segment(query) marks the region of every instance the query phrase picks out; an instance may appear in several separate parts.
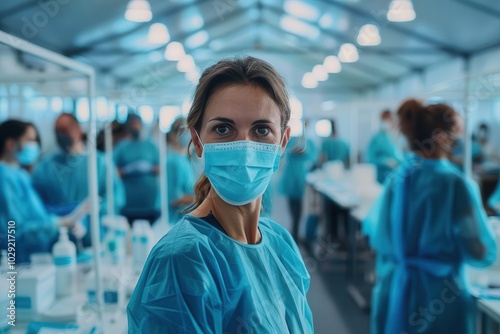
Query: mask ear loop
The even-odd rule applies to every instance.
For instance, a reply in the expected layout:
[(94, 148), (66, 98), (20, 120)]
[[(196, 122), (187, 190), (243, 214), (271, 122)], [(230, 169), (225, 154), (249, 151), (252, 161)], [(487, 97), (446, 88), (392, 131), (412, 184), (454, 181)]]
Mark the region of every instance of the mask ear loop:
[(204, 148), (204, 144), (201, 139), (197, 131), (195, 129), (194, 131), (198, 139), (200, 144), (201, 144), (202, 148), (203, 150)]

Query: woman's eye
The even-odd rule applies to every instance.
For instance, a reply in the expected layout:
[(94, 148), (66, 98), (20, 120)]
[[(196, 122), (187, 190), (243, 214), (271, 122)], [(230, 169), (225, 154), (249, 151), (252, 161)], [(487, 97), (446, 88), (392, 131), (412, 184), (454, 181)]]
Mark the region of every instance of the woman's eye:
[(257, 127), (255, 131), (258, 136), (265, 136), (269, 134), (270, 133), (270, 129), (266, 127), (259, 127), (258, 129)]
[(230, 130), (228, 126), (218, 126), (215, 128), (215, 132), (220, 135), (223, 135), (228, 134)]

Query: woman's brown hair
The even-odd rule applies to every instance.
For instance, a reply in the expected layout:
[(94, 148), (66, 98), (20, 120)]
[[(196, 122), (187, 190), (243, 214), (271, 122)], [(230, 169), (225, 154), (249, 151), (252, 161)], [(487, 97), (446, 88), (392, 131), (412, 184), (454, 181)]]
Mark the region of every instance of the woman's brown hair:
[[(204, 71), (195, 90), (193, 103), (190, 109), (187, 119), (187, 128), (196, 130), (199, 134), (201, 127), (204, 113), (207, 105), (211, 97), (219, 91), (229, 86), (236, 85), (251, 85), (256, 86), (264, 90), (273, 100), (279, 108), (281, 113), (281, 126), (282, 132), (285, 130), (290, 118), (290, 108), (289, 99), (284, 80), (270, 64), (260, 59), (252, 57), (243, 57), (245, 58), (224, 59), (209, 67)], [(211, 188), (209, 181), (203, 173), (195, 186), (195, 195), (196, 199), (192, 209), (198, 207), (206, 198)]]
[(400, 107), (397, 113), (398, 115), (401, 132), (407, 137), (411, 151), (418, 151), (430, 155), (436, 146), (435, 137), (439, 132), (443, 132), (449, 135), (454, 133), (457, 125), (457, 112), (446, 104), (436, 104), (425, 106), (419, 101), (412, 99), (404, 102)]

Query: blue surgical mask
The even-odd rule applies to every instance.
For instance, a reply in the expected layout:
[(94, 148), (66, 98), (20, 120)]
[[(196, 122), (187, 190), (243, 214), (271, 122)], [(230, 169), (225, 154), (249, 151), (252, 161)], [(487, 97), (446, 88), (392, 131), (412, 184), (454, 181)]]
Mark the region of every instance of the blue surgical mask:
[(16, 157), (20, 165), (24, 166), (28, 166), (34, 164), (38, 158), (40, 154), (40, 149), (39, 144), (35, 141), (28, 141), (30, 142), (26, 142), (22, 145), (22, 149), (18, 152), (17, 151)]
[(178, 138), (178, 142), (181, 147), (186, 148), (187, 148), (191, 139), (191, 136), (189, 132), (188, 131), (184, 131)]
[(70, 151), (72, 146), (73, 146), (73, 140), (69, 135), (62, 133), (56, 133), (56, 140), (59, 146), (63, 151), (68, 152)]
[(233, 141), (235, 142), (217, 143), (208, 143), (203, 145), (202, 159), (204, 163), (204, 173), (209, 180), (216, 193), (227, 203), (235, 206), (239, 206), (247, 204), (262, 196), (266, 190), (271, 180), (273, 173), (278, 169), (281, 155), (281, 145), (276, 145), (250, 141)]

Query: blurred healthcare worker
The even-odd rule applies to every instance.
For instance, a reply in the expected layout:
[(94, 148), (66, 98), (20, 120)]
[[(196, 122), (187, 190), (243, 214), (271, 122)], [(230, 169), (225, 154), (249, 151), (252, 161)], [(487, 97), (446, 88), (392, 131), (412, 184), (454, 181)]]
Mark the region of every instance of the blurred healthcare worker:
[(389, 173), (396, 167), (397, 167), (401, 160), (401, 153), (398, 148), (395, 141), (395, 136), (393, 135), (395, 126), (393, 120), (391, 111), (386, 110), (381, 113), (381, 127), (379, 132), (373, 136), (367, 148), (366, 157), (367, 162), (374, 164), (377, 171), (377, 181), (382, 184)]
[[(35, 142), (38, 144), (37, 157), (35, 160), (27, 162), (28, 161), (20, 161), (20, 166), (29, 173), (31, 174), (33, 171), (38, 161), (38, 159), (41, 154), (41, 149), (42, 145), (40, 135), (37, 128), (33, 125), (33, 129), (35, 132)], [(35, 150), (31, 151), (35, 153)], [(33, 147), (34, 149), (34, 144)]]
[(133, 114), (129, 114), (126, 124), (126, 128), (130, 137), (121, 141), (114, 150), (114, 160), (125, 187), (126, 203), (121, 213), (128, 218), (130, 223), (136, 219), (145, 219), (152, 223), (158, 218), (159, 214), (157, 207), (157, 203), (159, 194), (159, 153), (157, 145), (150, 141), (141, 139), (142, 121), (138, 115)]
[[(88, 181), (88, 155), (83, 131), (75, 116), (66, 113), (60, 115), (56, 120), (54, 129), (57, 142), (60, 150), (45, 157), (36, 167), (33, 173), (33, 184), (49, 212), (60, 215), (69, 213), (88, 197), (89, 190)], [(97, 158), (98, 193), (101, 198), (106, 199), (106, 163), (104, 155), (98, 151)], [(124, 205), (125, 197), (122, 183), (115, 169), (114, 188), (114, 195), (115, 211), (119, 212)], [(105, 200), (101, 201), (101, 212), (106, 213)]]
[[(363, 224), (363, 228), (377, 254), (376, 276), (377, 280), (373, 291), (372, 322), (372, 333), (455, 333), (474, 333), (474, 301), (467, 290), (468, 283), (464, 270), (464, 264), (480, 267), (485, 267), (495, 262), (497, 245), (482, 204), (477, 184), (467, 179), (446, 157), (457, 134), (462, 130), (458, 114), (445, 104), (423, 106), (415, 100), (407, 101), (406, 112), (399, 113), (401, 131), (407, 138), (413, 153), (387, 179), (381, 196)], [(412, 103), (413, 107), (408, 109), (408, 103)]]
[(289, 208), (292, 218), (292, 236), (297, 243), (299, 240), (299, 229), (302, 212), (303, 201), (306, 187), (306, 176), (314, 164), (317, 160), (317, 153), (313, 140), (305, 136), (305, 130), (303, 135), (299, 137), (291, 137), (283, 158), (283, 170), (280, 182), (280, 190), (288, 199)]
[(33, 186), (29, 174), (20, 166), (33, 164), (38, 158), (40, 151), (40, 147), (36, 140), (36, 130), (33, 124), (17, 120), (9, 120), (0, 124), (0, 233), (4, 238), (0, 244), (0, 249), (7, 249), (8, 243), (7, 235), (11, 235), (16, 247), (15, 252), (16, 264), (29, 262), (31, 254), (39, 252), (51, 252), (50, 247), (57, 236), (59, 226), (65, 226), (73, 230), (77, 227), (77, 223), (88, 211), (87, 201), (69, 215), (62, 217), (51, 216), (47, 212)]
[[(111, 126), (112, 138), (112, 146), (114, 149), (119, 142), (127, 137), (127, 132), (125, 128), (125, 125), (121, 123), (114, 119), (110, 124), (106, 124), (104, 127)], [(96, 141), (97, 142), (96, 147), (100, 152), (105, 152), (105, 129), (101, 129), (97, 136)]]
[(484, 160), (490, 162), (499, 163), (500, 159), (498, 149), (499, 151), (498, 145), (496, 145), (492, 142), (490, 129), (488, 125), (482, 122), (479, 127), (478, 131), (476, 135), (477, 141), (481, 148), (482, 153)]
[(173, 123), (170, 130), (167, 134), (168, 149), (167, 152), (167, 185), (169, 212), (169, 220), (170, 224), (176, 223), (182, 217), (182, 211), (189, 205), (195, 203), (194, 190), (194, 184), (195, 182), (192, 167), (187, 154), (187, 149), (191, 140), (191, 136), (186, 127), (184, 118), (178, 118)]
[(129, 333), (219, 333), (236, 332), (277, 333), (313, 333), (312, 315), (306, 299), (310, 279), (296, 244), (285, 229), (269, 219), (260, 217), (261, 198), (280, 162), (280, 156), (289, 139), (290, 129), (287, 125), (290, 117), (290, 109), (288, 96), (283, 80), (269, 64), (256, 58), (247, 57), (242, 59), (222, 60), (205, 70), (199, 81), (187, 120), (197, 154), (204, 159), (204, 174), (196, 184), (196, 207), (190, 214), (183, 217), (158, 243), (151, 252), (128, 305)]
[(336, 124), (334, 120), (331, 120), (331, 132), (330, 136), (322, 140), (321, 146), (321, 150), (320, 154), (319, 163), (322, 164), (327, 161), (342, 161), (345, 167), (349, 167), (350, 153), (350, 148), (348, 143), (344, 140), (338, 137), (336, 128)]

